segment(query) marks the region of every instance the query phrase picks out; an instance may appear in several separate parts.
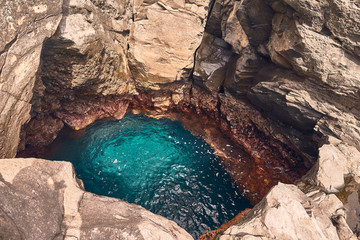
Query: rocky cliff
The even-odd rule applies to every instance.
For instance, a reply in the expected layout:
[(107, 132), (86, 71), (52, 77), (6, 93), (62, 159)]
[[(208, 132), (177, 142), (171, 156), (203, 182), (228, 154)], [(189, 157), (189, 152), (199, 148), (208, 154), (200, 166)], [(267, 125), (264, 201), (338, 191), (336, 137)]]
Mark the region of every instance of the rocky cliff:
[[(117, 199), (99, 196), (84, 191), (81, 180), (76, 179), (72, 164), (67, 162), (58, 162), (27, 158), (25, 159), (3, 159), (0, 163), (0, 201), (1, 205), (0, 214), (0, 236), (4, 239), (149, 239), (193, 239), (190, 235), (175, 223), (160, 216), (154, 214), (134, 204), (130, 204)], [(346, 216), (343, 205), (334, 194), (327, 195), (319, 190), (313, 190), (305, 194), (293, 185), (279, 184), (270, 191), (268, 195), (241, 220), (216, 237), (221, 240), (232, 239), (311, 239), (357, 240), (345, 220)]]
[(242, 175), (236, 170), (243, 166), (234, 158), (224, 164), (238, 186), (249, 189), (254, 202), (258, 202), (278, 181), (293, 182), (311, 169), (302, 179), (304, 184), (317, 186), (326, 193), (342, 191), (349, 181), (360, 182), (360, 127), (359, 40), (360, 4), (355, 1), (341, 0), (301, 1), (283, 0), (245, 0), (241, 1), (221, 0), (206, 1), (178, 0), (151, 1), (103, 0), (65, 0), (61, 1), (41, 0), (32, 1), (20, 0), (12, 1), (2, 0), (0, 27), (3, 33), (0, 38), (0, 158), (14, 157), (18, 150), (39, 148), (51, 142), (65, 124), (75, 129), (81, 129), (97, 119), (111, 116), (120, 119), (129, 108), (150, 110), (163, 113), (175, 111), (204, 116), (214, 123), (250, 156), (246, 174)]
[(0, 201), (1, 205), (0, 216), (0, 239), (130, 239), (193, 239), (190, 235), (175, 223), (163, 217), (154, 214), (137, 205), (127, 203), (118, 199), (99, 196), (84, 191), (81, 180), (75, 178), (75, 174), (72, 164), (68, 162), (57, 162), (29, 158), (25, 159), (3, 159), (0, 163), (1, 174), (0, 185)]

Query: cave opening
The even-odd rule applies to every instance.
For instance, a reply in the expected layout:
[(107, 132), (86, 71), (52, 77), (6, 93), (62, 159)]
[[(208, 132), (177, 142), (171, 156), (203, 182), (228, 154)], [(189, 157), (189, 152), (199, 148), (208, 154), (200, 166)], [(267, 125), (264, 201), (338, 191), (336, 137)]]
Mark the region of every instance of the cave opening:
[(140, 114), (134, 114), (128, 113), (122, 120), (99, 120), (88, 127), (80, 133), (66, 128), (60, 133), (58, 138), (48, 147), (49, 158), (55, 160), (65, 160), (73, 163), (78, 178), (82, 179), (86, 190), (93, 193), (117, 198), (140, 205), (153, 212), (176, 222), (197, 239), (203, 232), (216, 229), (233, 218), (240, 212), (251, 206), (249, 202), (239, 190), (221, 164), (219, 158), (211, 147), (200, 136), (196, 137), (182, 127), (180, 122), (164, 118), (157, 119)]

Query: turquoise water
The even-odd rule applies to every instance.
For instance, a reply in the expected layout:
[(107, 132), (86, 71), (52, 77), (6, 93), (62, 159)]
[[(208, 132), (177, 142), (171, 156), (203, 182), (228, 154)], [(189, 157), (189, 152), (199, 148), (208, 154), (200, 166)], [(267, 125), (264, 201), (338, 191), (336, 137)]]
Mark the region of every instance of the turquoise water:
[(239, 191), (218, 162), (218, 157), (213, 154), (214, 150), (203, 140), (194, 136), (188, 131), (183, 128), (179, 122), (166, 119), (155, 119), (140, 115), (127, 114), (121, 121), (99, 121), (89, 126), (80, 138), (62, 137), (61, 143), (52, 159), (57, 160), (67, 160), (73, 163), (78, 177), (83, 180), (86, 190), (98, 194), (118, 198), (141, 205), (152, 212), (173, 220), (195, 237), (206, 231), (216, 229), (222, 224), (228, 221), (245, 208), (250, 206), (248, 201), (242, 197)]

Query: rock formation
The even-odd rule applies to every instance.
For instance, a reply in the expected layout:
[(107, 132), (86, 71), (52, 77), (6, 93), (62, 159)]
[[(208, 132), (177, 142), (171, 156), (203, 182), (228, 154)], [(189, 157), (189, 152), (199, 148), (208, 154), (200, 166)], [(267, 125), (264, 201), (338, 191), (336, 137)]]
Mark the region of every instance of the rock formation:
[[(18, 150), (39, 148), (53, 141), (65, 123), (75, 129), (81, 129), (99, 118), (110, 117), (121, 118), (129, 108), (165, 112), (178, 111), (205, 116), (215, 123), (231, 140), (249, 154), (251, 161), (245, 164), (233, 158), (226, 167), (240, 188), (249, 188), (254, 203), (261, 199), (278, 181), (293, 182), (312, 168), (302, 179), (302, 184), (317, 186), (326, 193), (336, 193), (347, 187), (347, 179), (360, 183), (360, 81), (360, 53), (359, 42), (360, 6), (358, 2), (345, 0), (296, 1), (290, 0), (244, 0), (240, 1), (222, 0), (167, 0), (163, 1), (91, 0), (38, 0), (29, 2), (24, 0), (2, 0), (0, 27), (3, 33), (0, 38), (0, 158), (13, 158)], [(294, 194), (295, 202), (309, 201), (313, 204), (321, 219), (329, 218), (329, 212), (322, 214), (320, 204), (291, 187), (281, 186), (275, 189)], [(249, 222), (244, 221), (224, 234), (228, 237), (238, 235), (239, 230), (259, 220), (254, 211)], [(320, 227), (315, 234), (329, 237), (335, 230), (324, 231)], [(241, 164), (249, 166), (249, 171), (241, 176), (238, 170)], [(260, 228), (258, 234), (273, 237), (278, 235)], [(261, 216), (267, 215), (264, 201), (255, 209), (263, 208)], [(352, 207), (345, 209), (348, 214), (356, 210)], [(306, 221), (318, 221), (310, 216)], [(324, 198), (334, 199), (332, 194)], [(276, 198), (279, 203), (286, 203)]]
[(39, 67), (43, 43), (45, 39), (52, 36), (56, 30), (62, 17), (61, 11), (62, 7), (62, 1), (39, 1), (31, 2), (23, 0), (17, 1), (1, 1), (1, 8), (0, 13), (2, 17), (0, 21), (1, 32), (0, 45), (0, 86), (1, 98), (0, 107), (1, 111), (0, 120), (0, 157), (11, 157), (15, 156), (19, 143), (20, 129), (30, 118), (30, 112), (31, 106), (30, 101), (33, 95), (33, 90)]
[(27, 159), (4, 159), (0, 161), (0, 201), (1, 205), (0, 214), (0, 239), (130, 239), (193, 239), (190, 235), (175, 223), (163, 217), (154, 214), (135, 204), (130, 204), (118, 199), (100, 196), (84, 191), (81, 181), (75, 177), (74, 167), (68, 162), (56, 162), (29, 158)]
[(339, 199), (333, 194), (327, 195), (324, 193), (315, 190), (306, 194), (301, 191), (294, 185), (286, 185), (281, 183), (272, 189), (266, 197), (241, 220), (232, 226), (219, 236), (218, 240), (235, 239), (313, 239), (336, 240), (340, 239), (357, 240), (346, 223), (344, 214), (343, 205)]

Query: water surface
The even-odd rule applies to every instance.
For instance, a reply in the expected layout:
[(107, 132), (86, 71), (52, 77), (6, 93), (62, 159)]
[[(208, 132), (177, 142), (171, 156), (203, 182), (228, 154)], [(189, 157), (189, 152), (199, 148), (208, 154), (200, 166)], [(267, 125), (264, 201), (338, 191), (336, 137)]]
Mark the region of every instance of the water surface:
[(85, 133), (80, 137), (63, 136), (56, 141), (57, 148), (52, 158), (56, 160), (67, 160), (73, 163), (78, 177), (83, 180), (86, 190), (98, 194), (122, 199), (132, 203), (138, 204), (155, 213), (163, 216), (176, 222), (190, 233), (193, 237), (197, 237), (205, 231), (216, 229), (222, 224), (228, 221), (245, 208), (250, 206), (247, 200), (242, 197), (238, 189), (231, 181), (230, 177), (222, 168), (218, 161), (218, 157), (213, 154), (214, 150), (203, 140), (194, 136), (188, 131), (183, 128), (179, 122), (166, 119), (155, 119), (140, 115), (127, 114), (123, 119), (116, 121), (99, 121), (87, 127)]

